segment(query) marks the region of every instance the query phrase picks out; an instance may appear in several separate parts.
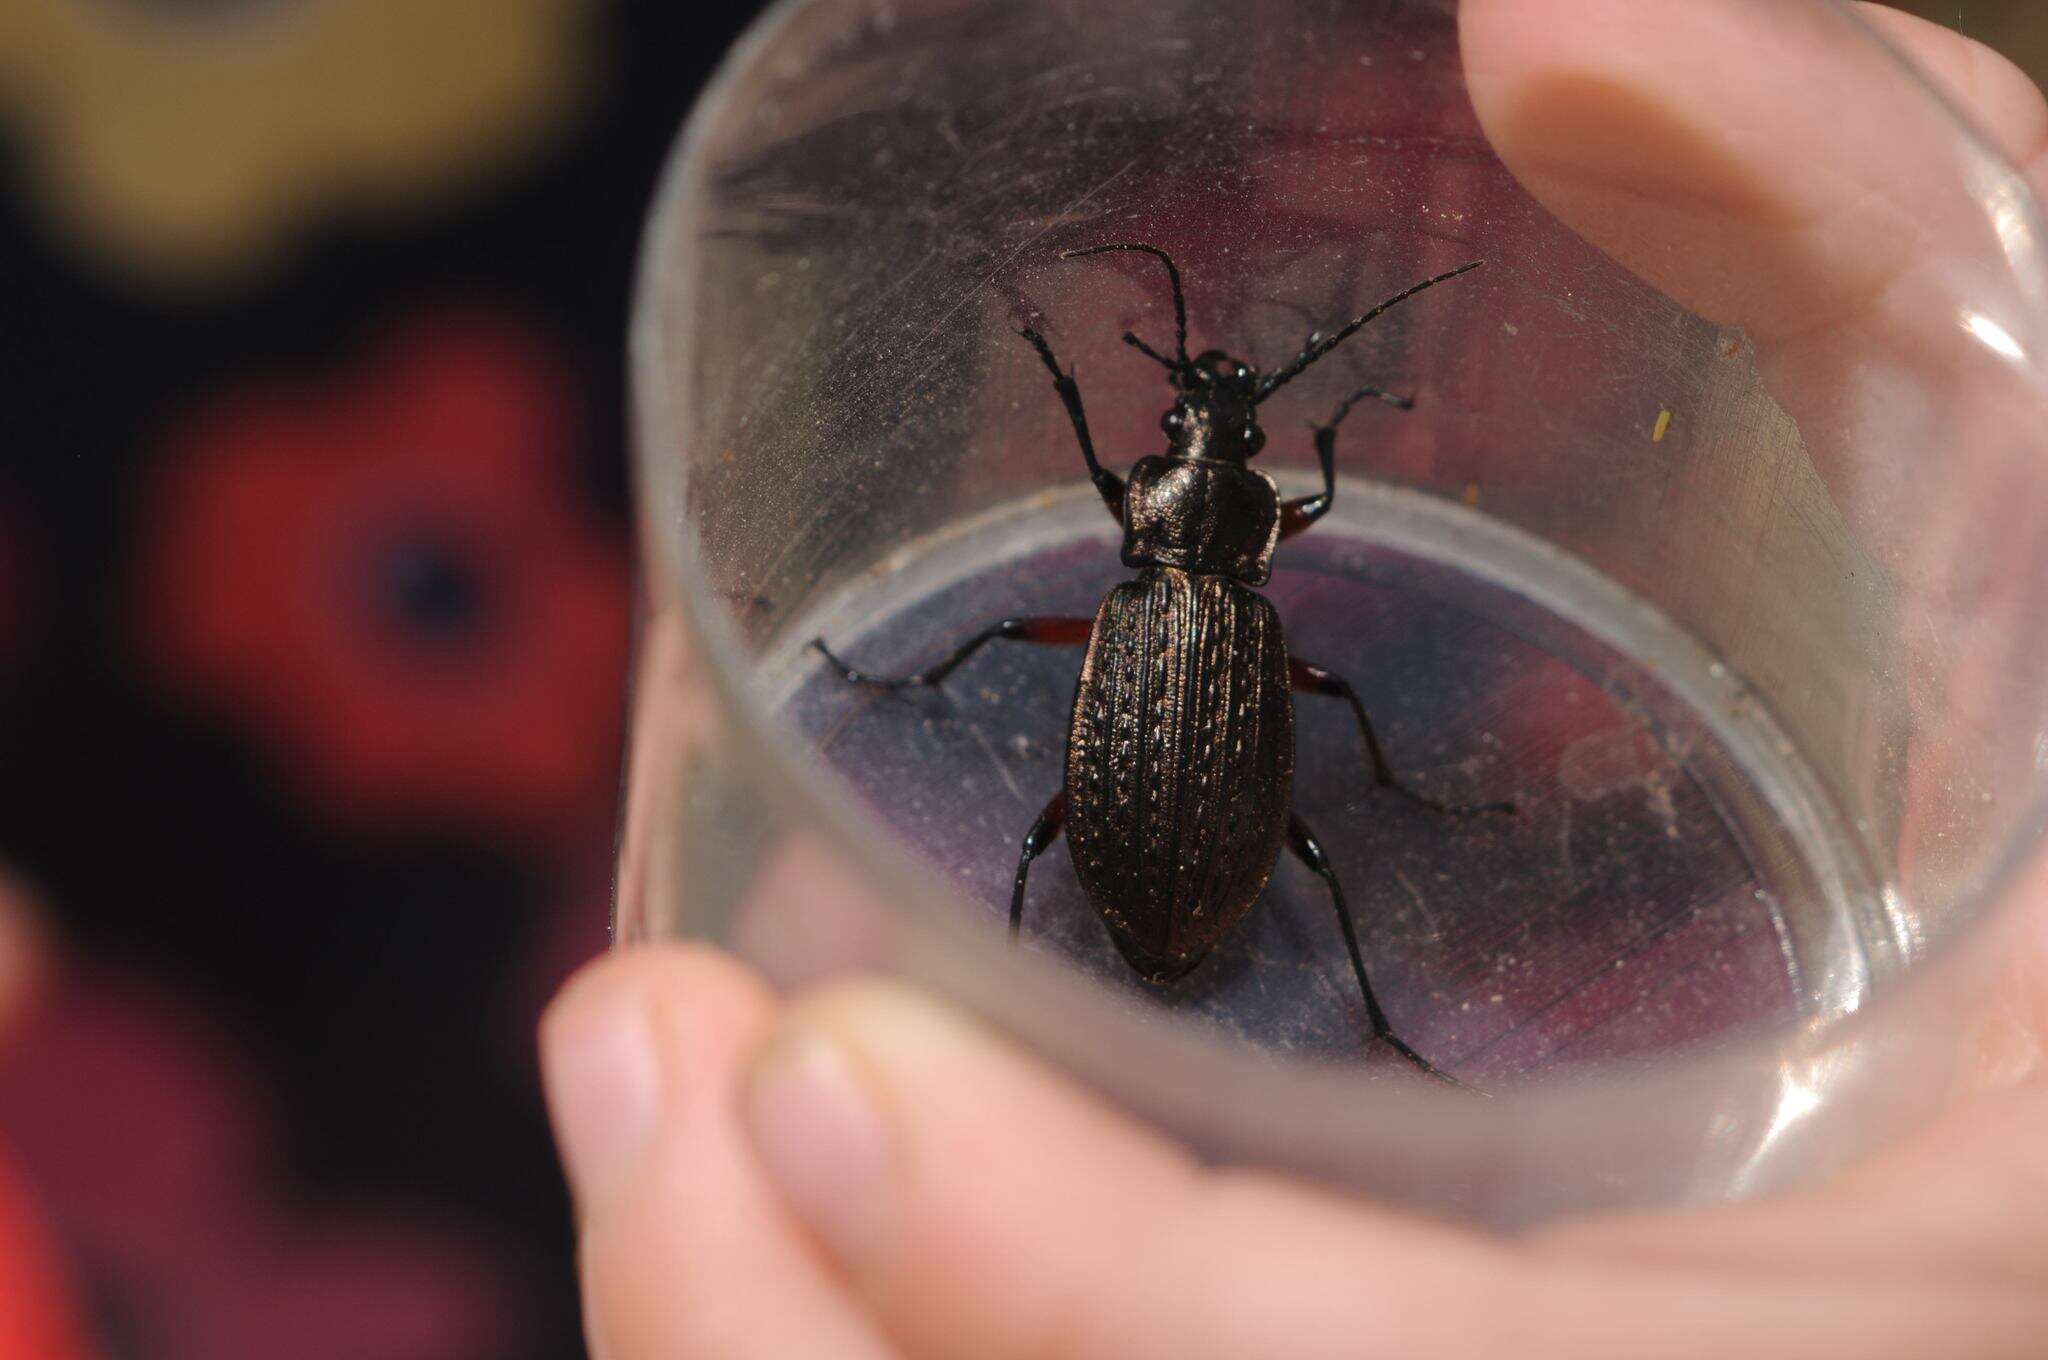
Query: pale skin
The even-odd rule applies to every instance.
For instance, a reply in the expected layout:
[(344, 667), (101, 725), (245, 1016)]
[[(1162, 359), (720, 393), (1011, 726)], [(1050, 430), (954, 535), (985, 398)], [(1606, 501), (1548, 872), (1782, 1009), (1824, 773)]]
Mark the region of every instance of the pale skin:
[[(1579, 1217), (1513, 1237), (1443, 1224), (1263, 1174), (1203, 1167), (964, 1016), (901, 987), (857, 981), (787, 1001), (732, 958), (697, 945), (638, 948), (596, 963), (566, 988), (542, 1026), (546, 1085), (577, 1208), (588, 1335), (597, 1360), (805, 1357), (821, 1360), (1101, 1360), (1343, 1356), (1867, 1360), (1980, 1360), (2048, 1354), (2048, 1079), (2038, 1060), (2048, 1033), (2048, 870), (2036, 870), (2005, 922), (2003, 983), (1986, 995), (1952, 1108), (1930, 1128), (1827, 1181), (1775, 1199), (1693, 1210)], [(1763, 104), (1725, 81), (1664, 79), (1672, 69), (1737, 71), (1753, 8), (1727, 0), (1464, 0), (1460, 23), (1475, 104), (1504, 160), (1543, 203), (1614, 257), (1706, 316), (1747, 329), (1766, 382), (1792, 415), (1837, 399), (1845, 350), (1896, 365), (1947, 365), (1946, 340), (1915, 332), (1904, 305), (1923, 263), (1887, 252), (1868, 205), (1888, 192), (1885, 148), (1858, 144), (1867, 121)], [(2037, 188), (2048, 182), (2048, 112), (2038, 91), (2006, 62), (1954, 33), (1876, 9), (1869, 16), (1935, 76)], [(825, 896), (842, 891), (820, 857), (796, 854), (780, 866), (770, 891)], [(1814, 53), (1814, 91), (1827, 90), (1826, 52)]]

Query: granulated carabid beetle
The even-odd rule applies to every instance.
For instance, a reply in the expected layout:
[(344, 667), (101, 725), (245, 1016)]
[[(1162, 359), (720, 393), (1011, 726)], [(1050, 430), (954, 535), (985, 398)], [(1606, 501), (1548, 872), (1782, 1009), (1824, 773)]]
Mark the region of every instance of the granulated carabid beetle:
[(1127, 332), (1122, 339), (1164, 367), (1177, 396), (1160, 421), (1169, 449), (1138, 461), (1127, 483), (1098, 462), (1076, 382), (1035, 329), (1021, 332), (1051, 373), (1094, 485), (1125, 533), (1121, 560), (1138, 574), (1109, 592), (1094, 618), (1007, 618), (969, 639), (931, 668), (904, 676), (873, 676), (845, 664), (819, 638), (813, 644), (848, 682), (890, 687), (937, 685), (987, 642), (998, 639), (1087, 647), (1073, 708), (1064, 784), (1023, 839), (1010, 906), (1012, 939), (1019, 928), (1029, 864), (1065, 829), (1080, 882), (1126, 961), (1151, 983), (1167, 984), (1193, 970), (1250, 909), (1269, 880), (1284, 843), (1328, 888), (1375, 1036), (1430, 1076), (1455, 1081), (1398, 1037), (1373, 994), (1355, 926), (1336, 875), (1315, 835), (1291, 808), (1295, 753), (1291, 692), (1342, 698), (1356, 715), (1376, 784), (1424, 808), (1456, 817), (1512, 812), (1512, 805), (1451, 806), (1422, 797), (1396, 779), (1357, 692), (1342, 678), (1287, 653), (1277, 610), (1256, 588), (1268, 583), (1275, 546), (1315, 524), (1333, 504), (1335, 431), (1357, 402), (1371, 397), (1405, 410), (1413, 402), (1367, 386), (1347, 397), (1313, 436), (1324, 484), (1320, 494), (1282, 503), (1272, 477), (1246, 466), (1265, 444), (1256, 407), (1372, 320), (1417, 293), (1481, 266), (1475, 262), (1416, 284), (1325, 335), (1313, 333), (1292, 361), (1264, 376), (1218, 349), (1188, 357), (1185, 301), (1178, 269), (1165, 249), (1121, 241), (1062, 253), (1062, 260), (1114, 251), (1140, 251), (1164, 263), (1172, 287), (1177, 337), (1171, 358)]

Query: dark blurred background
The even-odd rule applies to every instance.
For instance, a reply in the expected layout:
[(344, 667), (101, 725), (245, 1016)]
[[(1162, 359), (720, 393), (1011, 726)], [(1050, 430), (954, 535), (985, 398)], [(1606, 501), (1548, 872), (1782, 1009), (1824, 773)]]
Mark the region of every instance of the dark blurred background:
[[(579, 1355), (569, 1218), (537, 1094), (532, 1025), (555, 983), (604, 945), (632, 589), (622, 430), (622, 346), (640, 224), (666, 149), (702, 81), (757, 5), (576, 0), (0, 0), (0, 853), (46, 926), (39, 985), (0, 1013), (0, 1277), (9, 1274), (8, 1204), (44, 1221), (96, 1357), (553, 1357)], [(0, 1356), (56, 1354), (57, 1340), (8, 1341), (9, 1287), (0, 1281)]]
[[(367, 1357), (428, 1360), (579, 1355), (570, 1231), (533, 1074), (532, 1025), (554, 985), (604, 943), (631, 591), (622, 427), (622, 344), (639, 226), (666, 148), (702, 80), (756, 5), (585, 0), (0, 0), (0, 858), (21, 880), (0, 890), (0, 1357)], [(2048, 70), (2048, 6), (1972, 2), (1912, 6)]]

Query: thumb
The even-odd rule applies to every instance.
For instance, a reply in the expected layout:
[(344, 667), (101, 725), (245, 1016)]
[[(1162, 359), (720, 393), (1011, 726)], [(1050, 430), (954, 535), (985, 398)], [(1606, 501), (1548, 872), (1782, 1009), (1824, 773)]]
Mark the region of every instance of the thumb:
[(577, 1207), (586, 1325), (593, 1360), (748, 1360), (799, 1355), (824, 1360), (880, 1360), (890, 1354), (831, 1279), (755, 1171), (735, 1110), (744, 1055), (772, 1025), (775, 1002), (759, 978), (728, 957), (696, 946), (642, 946), (591, 964), (563, 990), (543, 1021), (540, 1044), (550, 1110)]
[(748, 1120), (763, 1165), (904, 1354), (917, 1357), (1238, 1357), (1351, 1353), (1367, 1337), (1388, 1354), (1505, 1354), (1503, 1333), (1468, 1305), (1473, 1296), (1503, 1297), (1511, 1249), (1482, 1237), (1250, 1175), (1211, 1171), (938, 1003), (891, 985), (840, 985), (799, 1006), (759, 1054), (749, 1079)]

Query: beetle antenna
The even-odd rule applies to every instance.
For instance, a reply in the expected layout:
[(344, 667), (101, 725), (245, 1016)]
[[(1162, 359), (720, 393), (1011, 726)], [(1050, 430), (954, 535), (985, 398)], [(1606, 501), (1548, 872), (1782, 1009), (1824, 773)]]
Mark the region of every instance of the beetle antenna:
[[(1168, 365), (1180, 372), (1193, 368), (1187, 352), (1187, 315), (1181, 276), (1173, 260), (1163, 248), (1144, 243), (1130, 242), (1117, 242), (1060, 252), (1060, 258), (1064, 260), (1111, 252), (1140, 252), (1154, 256), (1164, 264), (1171, 284), (1176, 321), (1176, 361)], [(1139, 344), (1138, 348), (1165, 363), (1163, 357)], [(1126, 336), (1127, 342), (1133, 342), (1133, 338)]]
[(1180, 370), (1173, 360), (1155, 350), (1132, 332), (1126, 331), (1122, 338), (1125, 343), (1163, 366), (1177, 376)]
[(1357, 317), (1329, 336), (1312, 334), (1302, 350), (1286, 367), (1266, 377), (1260, 382), (1253, 399), (1254, 405), (1261, 403), (1364, 326), (1395, 306), (1421, 292), (1480, 267), (1484, 261), (1475, 261), (1411, 286)]

